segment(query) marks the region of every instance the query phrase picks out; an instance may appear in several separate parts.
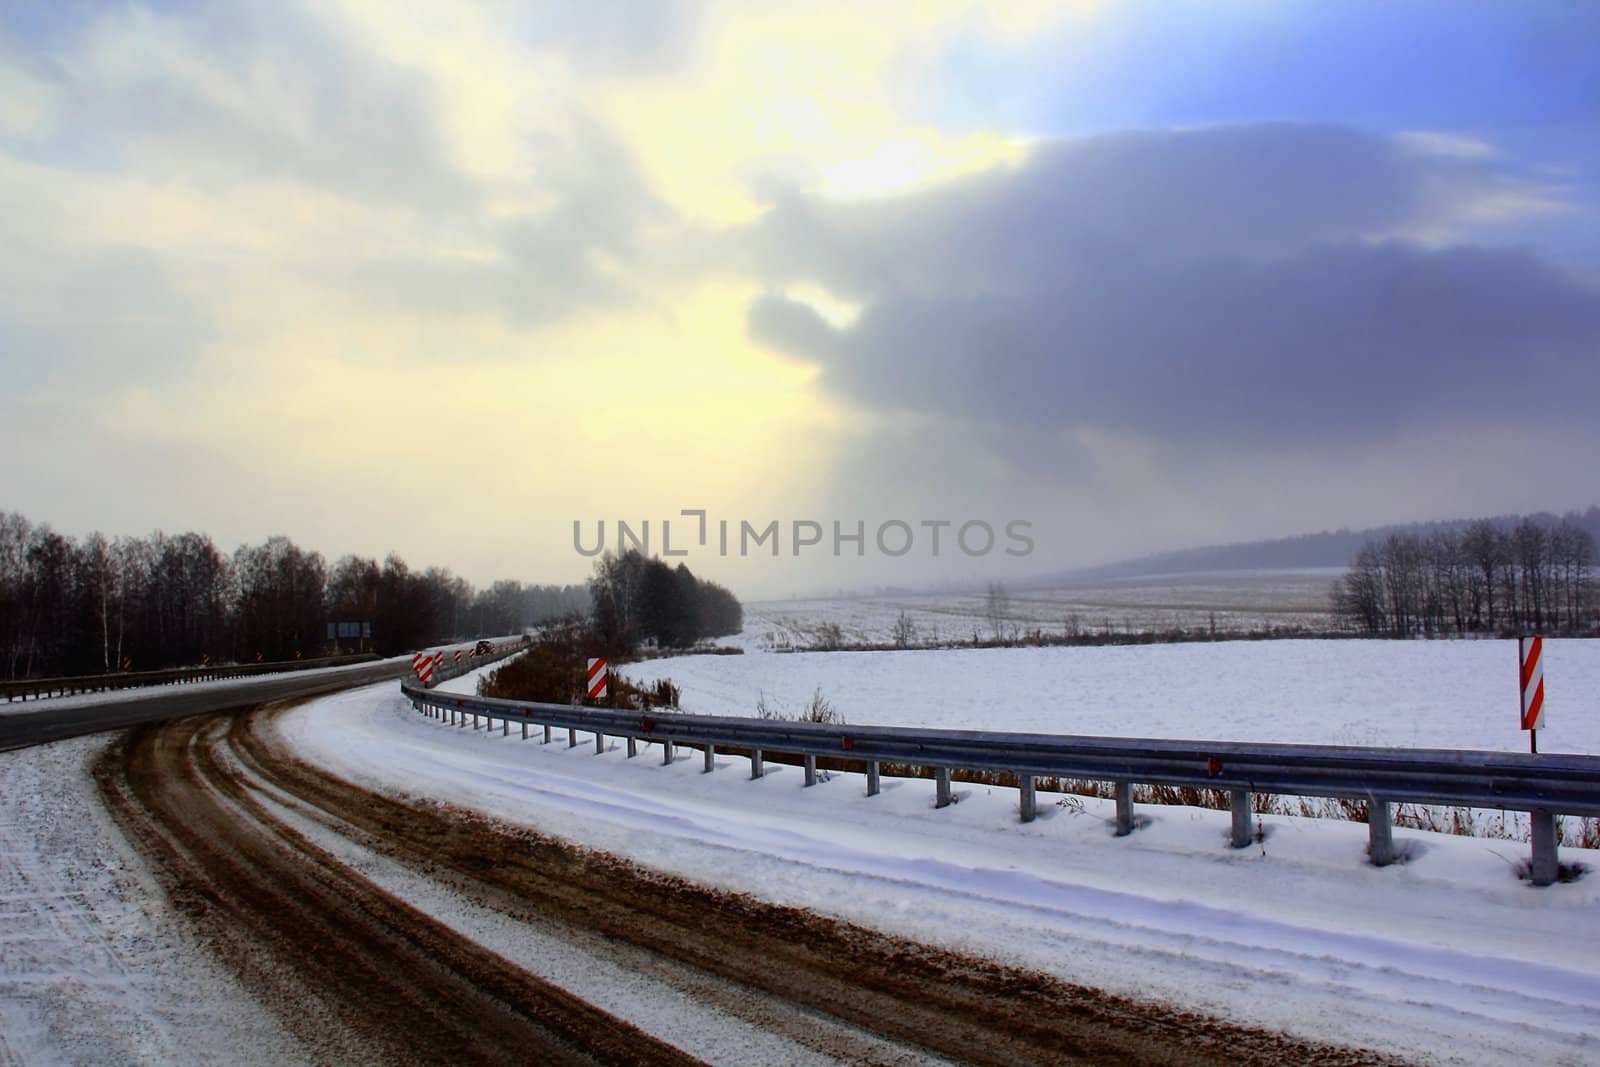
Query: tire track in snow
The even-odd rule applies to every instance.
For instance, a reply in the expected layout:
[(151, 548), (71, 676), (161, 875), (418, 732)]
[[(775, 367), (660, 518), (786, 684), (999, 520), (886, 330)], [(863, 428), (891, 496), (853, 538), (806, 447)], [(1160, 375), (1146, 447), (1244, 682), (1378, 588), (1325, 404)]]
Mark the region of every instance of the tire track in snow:
[(380, 890), (269, 814), (219, 756), (217, 747), (236, 718), (208, 716), (137, 729), (95, 769), (101, 788), (126, 830), (162, 863), (174, 902), (196, 920), (244, 982), (321, 1056), (342, 1061), (589, 1064), (594, 1063), (685, 1064), (699, 1062), (536, 978)]

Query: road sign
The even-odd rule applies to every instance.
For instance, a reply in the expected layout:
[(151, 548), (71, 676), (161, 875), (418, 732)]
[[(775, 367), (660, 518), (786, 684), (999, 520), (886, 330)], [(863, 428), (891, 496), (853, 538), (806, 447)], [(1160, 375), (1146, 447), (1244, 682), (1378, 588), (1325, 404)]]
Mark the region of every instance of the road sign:
[(590, 658), (587, 662), (586, 682), (587, 694), (590, 699), (604, 699), (607, 695), (608, 670), (605, 658)]
[(1542, 637), (1538, 635), (1519, 638), (1520, 687), (1521, 697), (1521, 728), (1530, 732), (1531, 751), (1537, 752), (1536, 731), (1544, 727), (1544, 688), (1542, 654)]

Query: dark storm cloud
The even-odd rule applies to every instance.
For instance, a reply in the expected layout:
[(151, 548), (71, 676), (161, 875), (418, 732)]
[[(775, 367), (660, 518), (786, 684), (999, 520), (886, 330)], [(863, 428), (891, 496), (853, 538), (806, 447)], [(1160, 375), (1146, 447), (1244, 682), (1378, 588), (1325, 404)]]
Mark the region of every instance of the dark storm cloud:
[(809, 308), (770, 294), (750, 309), (751, 334), (768, 345), (821, 362), (825, 385), (866, 408), (955, 417), (998, 425), (1131, 431), (1186, 446), (1335, 445), (1385, 436), (1421, 422), (1436, 425), (1521, 413), (1543, 419), (1587, 419), (1586, 394), (1600, 386), (1600, 293), (1568, 279), (1527, 250), (1404, 243), (1406, 234), (1438, 231), (1495, 199), (1536, 195), (1489, 157), (1429, 154), (1398, 140), (1329, 127), (1273, 126), (1109, 137), (1045, 148), (1013, 173), (991, 174), (899, 201), (837, 206), (796, 199), (775, 207), (756, 234), (753, 254), (771, 283), (812, 281), (865, 306), (850, 329), (834, 330)]

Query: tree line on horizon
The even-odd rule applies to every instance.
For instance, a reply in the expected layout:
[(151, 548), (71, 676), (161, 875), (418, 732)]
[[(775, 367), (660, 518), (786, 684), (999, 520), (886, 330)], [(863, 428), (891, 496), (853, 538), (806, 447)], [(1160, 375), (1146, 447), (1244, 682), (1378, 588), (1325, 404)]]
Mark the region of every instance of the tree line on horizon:
[[(584, 585), (529, 585), (506, 579), (481, 590), (441, 566), (415, 571), (394, 552), (382, 561), (348, 554), (329, 566), (323, 556), (280, 536), (224, 554), (207, 535), (193, 532), (110, 538), (96, 531), (77, 541), (14, 512), (0, 511), (0, 649), (5, 677), (10, 679), (196, 665), (208, 658), (214, 663), (284, 660), (363, 650), (389, 655), (458, 638), (513, 633), (547, 618), (590, 611), (590, 590)], [(371, 637), (328, 639), (328, 623), (371, 623)]]
[[(1487, 522), (1509, 530), (1526, 516), (1547, 524), (1557, 520), (1553, 514), (1543, 512), (1528, 516), (1517, 514), (1492, 516), (1485, 518), (1454, 518), (1385, 525), (1360, 529), (1343, 528), (1270, 539), (1197, 547), (1155, 554), (1071, 571), (1057, 577), (1077, 581), (1088, 579), (1111, 579), (1167, 573), (1202, 573), (1211, 571), (1297, 569), (1312, 567), (1344, 568), (1368, 542), (1381, 542), (1396, 534), (1423, 539), (1442, 533), (1462, 534), (1474, 522)], [(1600, 542), (1600, 506), (1592, 505), (1580, 511), (1569, 511), (1562, 517), (1583, 527)]]
[(1347, 627), (1368, 634), (1394, 637), (1539, 632), (1558, 634), (1593, 634), (1600, 626), (1600, 602), (1593, 580), (1597, 546), (1590, 527), (1594, 509), (1585, 514), (1571, 513), (1558, 518), (1548, 514), (1471, 521), (1462, 528), (1444, 528), (1425, 535), (1396, 533), (1363, 544), (1331, 592), (1333, 611)]

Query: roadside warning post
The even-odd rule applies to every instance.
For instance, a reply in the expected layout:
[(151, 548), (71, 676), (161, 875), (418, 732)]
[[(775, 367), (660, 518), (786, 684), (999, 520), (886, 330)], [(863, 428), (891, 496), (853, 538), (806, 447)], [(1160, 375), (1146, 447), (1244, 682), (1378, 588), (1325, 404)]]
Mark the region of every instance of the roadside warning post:
[(1536, 634), (1531, 636), (1519, 638), (1520, 689), (1521, 697), (1521, 728), (1530, 732), (1530, 751), (1537, 754), (1537, 731), (1544, 727), (1544, 691), (1542, 657), (1542, 637)]
[(587, 662), (586, 679), (586, 690), (588, 698), (592, 700), (604, 699), (607, 695), (608, 670), (605, 658), (589, 658)]

